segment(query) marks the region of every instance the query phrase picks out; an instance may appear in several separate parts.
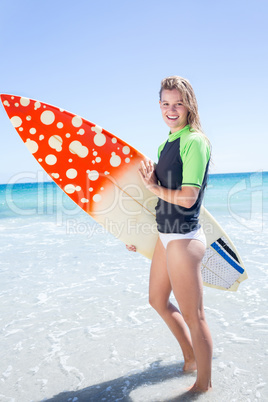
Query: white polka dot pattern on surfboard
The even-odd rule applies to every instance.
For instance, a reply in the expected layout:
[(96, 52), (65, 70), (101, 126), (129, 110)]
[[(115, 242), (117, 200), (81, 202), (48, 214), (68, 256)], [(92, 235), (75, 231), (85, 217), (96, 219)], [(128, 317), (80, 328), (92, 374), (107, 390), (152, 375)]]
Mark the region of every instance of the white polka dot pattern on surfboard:
[(50, 105), (24, 97), (1, 95), (2, 101), (8, 115), (14, 127), (18, 132), (29, 150), (41, 165), (57, 184), (77, 203), (88, 212), (94, 209), (94, 205), (100, 205), (104, 199), (105, 189), (112, 183), (116, 184), (116, 180), (124, 174), (132, 164), (140, 160), (140, 154), (124, 142), (98, 125), (93, 124), (79, 116)]

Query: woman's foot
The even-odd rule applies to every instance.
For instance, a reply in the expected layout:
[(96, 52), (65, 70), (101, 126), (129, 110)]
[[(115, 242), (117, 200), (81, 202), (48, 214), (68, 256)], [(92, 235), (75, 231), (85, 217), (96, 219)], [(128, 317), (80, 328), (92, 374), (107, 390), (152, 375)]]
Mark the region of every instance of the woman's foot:
[(189, 393), (203, 393), (208, 391), (212, 389), (212, 385), (210, 381), (210, 384), (207, 386), (201, 386), (196, 383), (191, 387), (188, 390)]
[(190, 373), (195, 371), (197, 369), (196, 362), (195, 360), (188, 360), (190, 361), (185, 361), (184, 368), (183, 366), (183, 371), (186, 373)]

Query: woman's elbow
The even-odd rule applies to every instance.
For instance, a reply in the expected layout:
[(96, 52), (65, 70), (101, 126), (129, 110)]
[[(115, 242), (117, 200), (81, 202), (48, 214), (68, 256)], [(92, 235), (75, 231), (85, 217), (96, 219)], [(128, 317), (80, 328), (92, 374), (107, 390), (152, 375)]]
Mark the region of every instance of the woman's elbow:
[(184, 192), (183, 196), (183, 200), (182, 205), (184, 208), (189, 209), (193, 207), (198, 199), (199, 189), (195, 187), (183, 187), (183, 192)]
[(194, 200), (187, 200), (185, 203), (185, 204), (184, 208), (189, 209), (190, 209), (195, 205), (196, 199)]

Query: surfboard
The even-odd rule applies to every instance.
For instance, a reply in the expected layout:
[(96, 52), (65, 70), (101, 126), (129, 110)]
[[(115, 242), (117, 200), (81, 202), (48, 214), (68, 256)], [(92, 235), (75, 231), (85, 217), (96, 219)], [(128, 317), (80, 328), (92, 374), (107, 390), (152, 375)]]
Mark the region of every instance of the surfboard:
[[(77, 204), (98, 223), (126, 244), (132, 244), (136, 246), (138, 252), (151, 260), (158, 235), (155, 219), (155, 209), (157, 198), (145, 188), (138, 173), (140, 162), (145, 159), (144, 155), (127, 143), (98, 125), (65, 110), (36, 100), (14, 95), (2, 94), (1, 100), (12, 124), (29, 150), (42, 167), (59, 187)], [(202, 276), (204, 285), (223, 290), (236, 291), (239, 285), (247, 276), (241, 257), (229, 237), (208, 211), (202, 206), (200, 219), (207, 241), (207, 248), (202, 263)]]

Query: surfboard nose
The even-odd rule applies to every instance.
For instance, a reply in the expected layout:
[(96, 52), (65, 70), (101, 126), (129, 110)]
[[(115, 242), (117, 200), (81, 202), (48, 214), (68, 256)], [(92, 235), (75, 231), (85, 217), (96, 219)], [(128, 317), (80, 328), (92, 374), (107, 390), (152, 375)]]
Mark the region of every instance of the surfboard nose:
[(7, 94), (0, 94), (0, 98), (3, 105), (6, 111), (8, 112), (8, 108), (12, 105), (12, 101), (17, 98), (17, 99), (21, 99), (23, 98), (17, 95)]
[(10, 98), (11, 96), (12, 95), (4, 94), (0, 94), (0, 98), (4, 106), (4, 102)]

